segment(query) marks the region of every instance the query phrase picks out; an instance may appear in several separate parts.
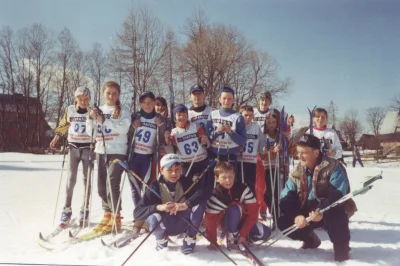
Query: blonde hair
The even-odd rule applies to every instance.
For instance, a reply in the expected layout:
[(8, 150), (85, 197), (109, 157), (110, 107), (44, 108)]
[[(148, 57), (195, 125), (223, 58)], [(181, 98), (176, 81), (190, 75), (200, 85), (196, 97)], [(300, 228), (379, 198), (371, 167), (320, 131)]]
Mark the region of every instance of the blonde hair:
[(230, 163), (226, 161), (222, 161), (217, 163), (214, 169), (214, 172), (215, 178), (218, 178), (220, 174), (224, 172), (231, 171), (235, 172), (235, 170), (234, 166)]
[[(103, 94), (107, 87), (113, 88), (117, 90), (120, 95), (121, 91), (120, 86), (117, 82), (113, 81), (109, 81), (105, 83), (103, 87)], [(120, 117), (121, 109), (121, 104), (119, 98), (116, 103), (116, 109), (114, 111), (113, 116), (114, 118), (118, 118)]]

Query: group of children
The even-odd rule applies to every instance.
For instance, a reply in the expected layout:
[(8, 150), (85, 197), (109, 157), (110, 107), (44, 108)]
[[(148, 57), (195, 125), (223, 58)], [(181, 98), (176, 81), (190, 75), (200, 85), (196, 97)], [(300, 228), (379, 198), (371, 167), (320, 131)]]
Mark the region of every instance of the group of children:
[[(288, 123), (286, 132), (281, 132), (281, 113), (271, 108), (272, 98), (269, 92), (260, 93), (257, 98), (257, 107), (241, 106), (238, 113), (234, 108), (235, 91), (229, 87), (221, 87), (219, 98), (220, 108), (215, 110), (205, 104), (205, 92), (203, 87), (195, 85), (190, 88), (189, 95), (192, 104), (190, 108), (180, 104), (171, 109), (173, 120), (168, 119), (168, 109), (165, 99), (156, 96), (151, 92), (145, 92), (139, 95), (140, 111), (131, 114), (127, 107), (122, 106), (119, 99), (121, 91), (119, 84), (110, 80), (103, 87), (104, 106), (89, 108), (90, 92), (89, 88), (79, 87), (75, 93), (76, 104), (67, 108), (50, 146), (54, 148), (60, 137), (68, 132), (69, 158), (70, 172), (67, 185), (67, 195), (61, 219), (61, 226), (68, 226), (72, 216), (71, 203), (72, 193), (76, 180), (78, 163), (82, 160), (86, 192), (80, 214), (80, 222), (87, 220), (91, 178), (88, 169), (93, 169), (93, 158), (89, 144), (96, 142), (94, 152), (96, 156), (98, 193), (101, 198), (104, 217), (93, 230), (106, 233), (121, 228), (121, 210), (120, 187), (123, 168), (112, 161), (116, 159), (127, 162), (128, 168), (143, 180), (128, 175), (134, 207), (133, 214), (134, 221), (133, 229), (138, 235), (146, 222), (149, 230), (154, 229), (158, 251), (168, 246), (168, 237), (185, 233), (182, 250), (186, 254), (193, 252), (196, 244), (196, 237), (201, 221), (205, 219), (206, 237), (211, 243), (209, 248), (214, 249), (217, 242), (217, 227), (226, 234), (226, 244), (229, 249), (237, 249), (238, 244), (267, 240), (271, 234), (271, 228), (260, 222), (259, 218), (265, 220), (267, 207), (274, 220), (279, 217), (279, 195), (288, 176), (282, 176), (282, 167), (290, 168), (280, 160), (285, 152), (292, 156), (296, 153)], [(327, 111), (319, 107), (314, 113), (314, 134), (321, 139), (329, 139), (332, 145), (325, 152), (326, 156), (340, 158), (342, 153), (340, 143), (334, 132), (326, 128)], [(286, 151), (282, 150), (282, 141), (288, 143)], [(143, 185), (142, 180), (151, 187)]]

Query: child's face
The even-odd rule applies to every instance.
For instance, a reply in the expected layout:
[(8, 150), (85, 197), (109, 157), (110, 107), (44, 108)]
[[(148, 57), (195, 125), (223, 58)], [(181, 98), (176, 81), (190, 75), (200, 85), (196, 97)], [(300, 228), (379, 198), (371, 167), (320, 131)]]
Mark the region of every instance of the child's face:
[(82, 95), (75, 97), (75, 101), (76, 101), (78, 106), (81, 108), (87, 108), (89, 105), (90, 97), (86, 95)]
[(182, 168), (181, 164), (177, 163), (176, 163), (171, 166), (172, 167), (166, 168), (168, 167), (162, 167), (161, 169), (161, 173), (167, 181), (171, 182), (172, 183), (176, 183), (180, 178), (182, 174)]
[(250, 111), (242, 111), (242, 113), (241, 113), (244, 118), (245, 124), (248, 125), (252, 122), (254, 117), (254, 113)]
[(155, 102), (152, 98), (148, 97), (145, 97), (141, 103), (140, 101), (140, 106), (143, 111), (147, 113), (152, 113), (154, 109), (155, 103)]
[(228, 109), (232, 108), (234, 102), (234, 98), (232, 93), (228, 92), (222, 92), (219, 100), (222, 108)]
[(327, 122), (327, 117), (325, 113), (321, 112), (319, 113), (315, 113), (314, 117), (313, 118), (314, 125), (317, 127), (322, 127), (326, 126)]
[(217, 178), (216, 176), (216, 181), (223, 187), (226, 189), (231, 189), (234, 184), (235, 175), (234, 171), (228, 171), (221, 173)]
[(266, 111), (268, 110), (271, 103), (271, 100), (268, 98), (262, 98), (264, 99), (260, 99), (259, 102), (259, 107), (260, 111)]
[(195, 91), (189, 95), (189, 97), (195, 107), (199, 107), (204, 105), (205, 95), (204, 93), (199, 91)]
[(167, 107), (158, 102), (157, 102), (155, 106), (155, 109), (156, 113), (160, 113), (159, 114), (163, 112), (164, 112)]
[(112, 87), (106, 87), (103, 93), (103, 96), (107, 105), (110, 106), (115, 106), (119, 98), (119, 92), (116, 88)]
[(181, 124), (186, 124), (188, 120), (188, 113), (184, 111), (177, 111), (175, 117), (177, 122)]
[(277, 120), (273, 117), (267, 117), (266, 123), (268, 131), (271, 132), (275, 131), (277, 128)]

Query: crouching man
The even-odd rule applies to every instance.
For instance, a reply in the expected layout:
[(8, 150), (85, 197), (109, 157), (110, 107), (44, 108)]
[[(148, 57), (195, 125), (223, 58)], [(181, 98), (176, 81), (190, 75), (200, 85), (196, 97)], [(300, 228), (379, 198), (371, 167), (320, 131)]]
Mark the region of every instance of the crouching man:
[[(300, 162), (292, 171), (281, 194), (280, 207), (283, 214), (278, 221), (278, 226), (280, 230), (284, 230), (293, 225), (293, 223), (297, 225), (299, 229), (289, 235), (291, 239), (303, 241), (302, 249), (318, 248), (322, 242), (314, 232), (314, 229), (322, 227), (326, 230), (333, 245), (335, 261), (342, 261), (349, 260), (349, 243), (350, 239), (349, 224), (349, 217), (357, 210), (354, 201), (350, 200), (321, 214), (318, 213), (318, 210), (325, 208), (345, 195), (350, 191), (349, 182), (345, 169), (337, 160), (328, 157), (323, 159), (320, 150), (320, 140), (313, 135), (305, 134), (300, 139), (297, 144), (297, 150)], [(305, 222), (308, 215), (313, 219), (310, 223)]]

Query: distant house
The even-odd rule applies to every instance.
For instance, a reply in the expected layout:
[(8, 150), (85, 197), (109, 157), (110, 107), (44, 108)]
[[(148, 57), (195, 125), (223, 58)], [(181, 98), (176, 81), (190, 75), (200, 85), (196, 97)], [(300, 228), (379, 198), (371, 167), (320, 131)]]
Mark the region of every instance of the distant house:
[(45, 134), (51, 130), (45, 119), (41, 104), (36, 98), (26, 97), (21, 94), (0, 94), (0, 151), (25, 151), (33, 148), (49, 146), (49, 138)]
[(393, 112), (388, 112), (385, 116), (381, 129), (381, 134), (375, 136), (367, 134), (363, 134), (359, 140), (356, 144), (356, 146), (359, 146), (365, 149), (375, 150), (382, 149), (382, 155), (385, 156), (393, 152), (396, 156), (400, 156), (400, 113), (395, 111)]
[(357, 146), (363, 149), (364, 150), (378, 150), (382, 149), (380, 143), (374, 135), (367, 134), (363, 134), (360, 138), (355, 144)]

